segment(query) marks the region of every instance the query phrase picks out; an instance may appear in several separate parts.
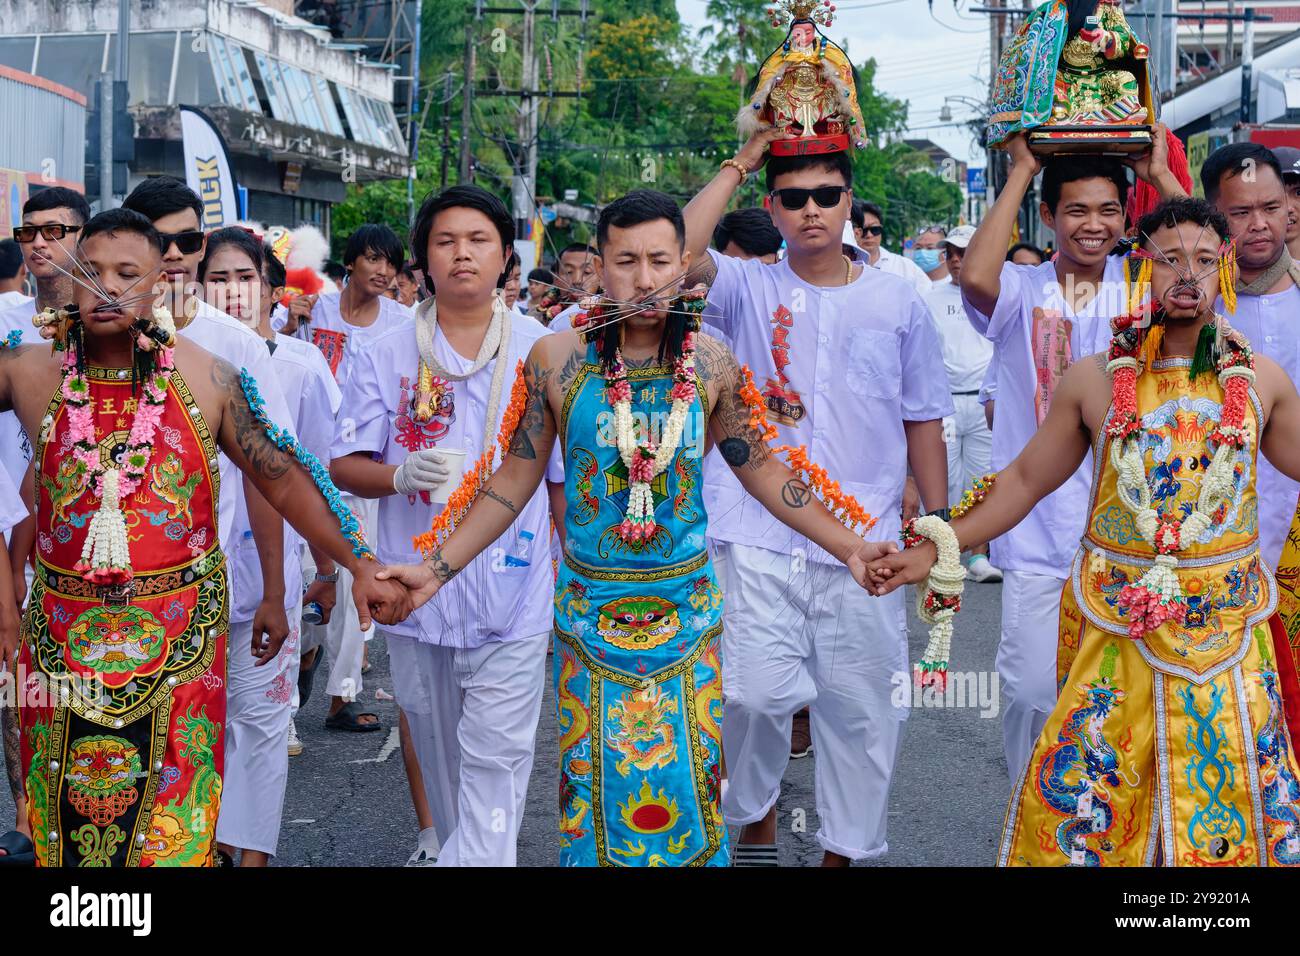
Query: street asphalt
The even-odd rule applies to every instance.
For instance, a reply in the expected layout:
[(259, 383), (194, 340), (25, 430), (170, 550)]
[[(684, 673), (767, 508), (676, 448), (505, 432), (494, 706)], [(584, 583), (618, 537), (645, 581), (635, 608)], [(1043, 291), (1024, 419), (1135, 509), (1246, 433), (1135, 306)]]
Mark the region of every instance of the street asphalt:
[[(986, 866), (992, 863), (1009, 788), (1001, 747), (999, 702), (994, 659), (999, 630), (1001, 586), (971, 584), (957, 622), (953, 644), (954, 693), (961, 685), (966, 701), (948, 699), (949, 706), (912, 706), (905, 725), (889, 806), (889, 853), (873, 865), (906, 866)], [(333, 732), (323, 728), (326, 700), (317, 693), (299, 715), (297, 725), (305, 751), (291, 760), (277, 865), (306, 866), (352, 865), (401, 866), (415, 848), (417, 827), (398, 745), (388, 657), (381, 637), (370, 643), (370, 670), (359, 702), (382, 719), (384, 731), (364, 734)], [(525, 818), (519, 838), (518, 858), (520, 866), (549, 866), (557, 864), (557, 729), (548, 663), (545, 694)], [(789, 763), (777, 809), (781, 865), (806, 867), (820, 862), (813, 783), (816, 753)], [(919, 660), (925, 646), (926, 632), (909, 610), (911, 659)], [(13, 808), (8, 792), (0, 793), (0, 822), (12, 820)]]

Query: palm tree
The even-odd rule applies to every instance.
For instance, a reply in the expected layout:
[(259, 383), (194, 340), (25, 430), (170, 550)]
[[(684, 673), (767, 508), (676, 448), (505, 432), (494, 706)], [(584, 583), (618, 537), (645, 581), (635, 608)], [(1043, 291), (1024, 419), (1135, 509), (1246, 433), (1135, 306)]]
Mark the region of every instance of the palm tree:
[(767, 4), (766, 0), (707, 0), (706, 13), (711, 22), (699, 31), (700, 38), (710, 41), (705, 54), (714, 60), (719, 72), (732, 73), (738, 66), (753, 72), (781, 40), (782, 34), (770, 26), (770, 20), (765, 10)]

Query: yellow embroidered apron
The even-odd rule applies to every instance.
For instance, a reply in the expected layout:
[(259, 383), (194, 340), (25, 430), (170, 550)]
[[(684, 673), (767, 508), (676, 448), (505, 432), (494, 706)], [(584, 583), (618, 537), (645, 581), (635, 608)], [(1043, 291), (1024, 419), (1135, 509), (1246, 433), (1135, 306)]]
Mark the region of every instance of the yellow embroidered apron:
[[(1234, 495), (1203, 536), (1180, 551), (1177, 572), (1188, 608), (1184, 623), (1170, 621), (1136, 641), (1128, 636), (1127, 614), (1117, 606), (1118, 593), (1150, 568), (1155, 550), (1140, 537), (1131, 512), (1121, 501), (1106, 435), (1094, 450), (1094, 479), (1087, 528), (1063, 592), (1058, 653), (1058, 701), (1013, 792), (1003, 829), (998, 865), (1022, 866), (1085, 865), (1294, 865), (1300, 862), (1300, 773), (1290, 746), (1268, 620), (1276, 608), (1276, 582), (1258, 554), (1255, 464), (1261, 408), (1253, 391), (1246, 418), (1251, 437), (1237, 459)], [(1188, 384), (1188, 360), (1162, 360), (1136, 379), (1143, 454), (1154, 505), (1162, 515), (1183, 516), (1194, 506), (1211, 453), (1204, 439), (1219, 420), (1224, 393), (1213, 375)]]

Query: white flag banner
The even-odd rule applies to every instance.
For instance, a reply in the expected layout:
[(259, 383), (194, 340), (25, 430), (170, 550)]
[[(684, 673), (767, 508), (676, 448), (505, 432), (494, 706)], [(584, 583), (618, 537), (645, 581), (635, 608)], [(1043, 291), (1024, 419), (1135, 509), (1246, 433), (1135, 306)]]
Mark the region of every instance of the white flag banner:
[(206, 231), (239, 221), (238, 192), (228, 151), (220, 133), (205, 114), (193, 107), (180, 106), (180, 115), (182, 127), (184, 159), (187, 183), (202, 199), (204, 210), (201, 226)]

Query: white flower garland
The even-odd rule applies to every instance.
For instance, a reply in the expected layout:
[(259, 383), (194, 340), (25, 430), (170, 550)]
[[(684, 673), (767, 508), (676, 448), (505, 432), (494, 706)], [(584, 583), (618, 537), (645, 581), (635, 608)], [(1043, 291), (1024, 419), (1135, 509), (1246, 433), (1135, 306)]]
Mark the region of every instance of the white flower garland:
[(946, 681), (953, 629), (953, 619), (959, 610), (967, 572), (960, 559), (960, 544), (949, 524), (936, 515), (918, 517), (909, 523), (905, 540), (909, 547), (918, 544), (921, 537), (935, 543), (938, 557), (930, 572), (924, 590), (918, 589), (917, 614), (923, 622), (931, 625), (929, 640), (919, 668), (919, 679), (923, 684), (934, 680), (941, 688)]

